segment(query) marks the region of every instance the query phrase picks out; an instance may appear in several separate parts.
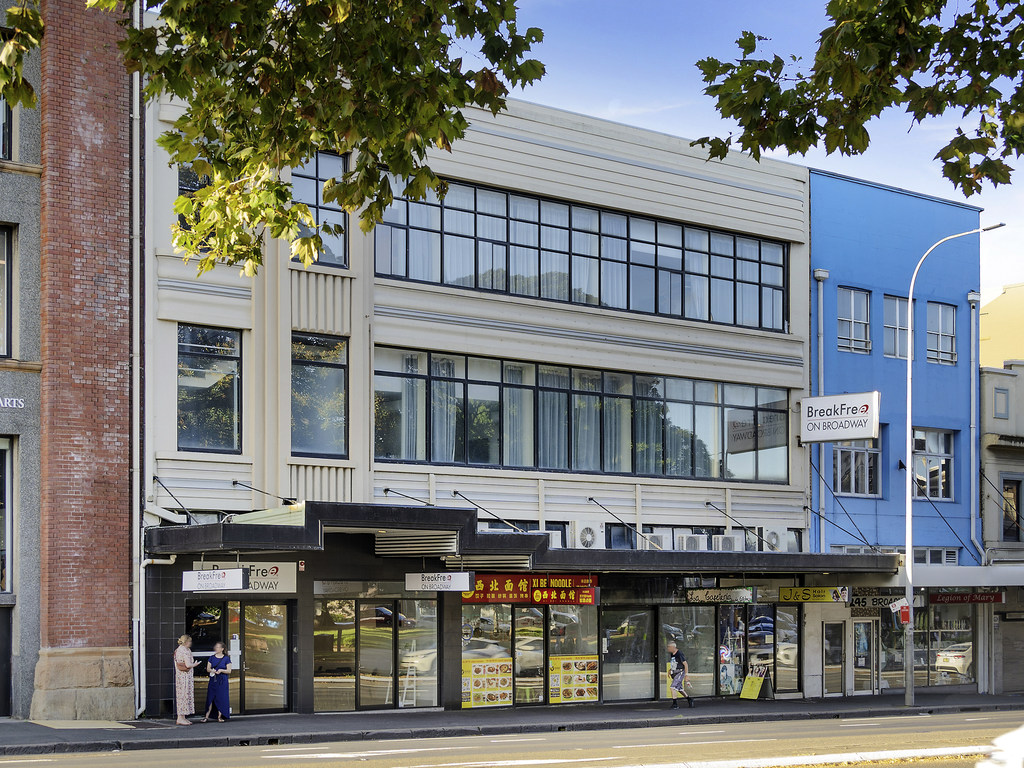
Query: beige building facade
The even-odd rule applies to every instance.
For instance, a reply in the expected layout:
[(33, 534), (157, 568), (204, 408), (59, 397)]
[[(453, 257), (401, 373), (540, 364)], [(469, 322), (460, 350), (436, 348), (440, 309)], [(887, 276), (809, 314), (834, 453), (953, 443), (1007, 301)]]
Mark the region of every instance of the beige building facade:
[(1024, 341), (1021, 337), (1020, 329), (1024, 327), (1024, 283), (1005, 285), (1002, 294), (980, 308), (980, 362), (982, 367), (1002, 367), (1005, 361), (1024, 359)]

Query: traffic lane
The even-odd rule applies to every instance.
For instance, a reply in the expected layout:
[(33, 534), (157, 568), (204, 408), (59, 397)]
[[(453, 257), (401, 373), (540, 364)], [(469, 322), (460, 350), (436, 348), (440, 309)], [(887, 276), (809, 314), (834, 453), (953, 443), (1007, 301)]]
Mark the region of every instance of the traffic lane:
[[(369, 768), (467, 768), (471, 766), (539, 766), (565, 763), (573, 768), (622, 768), (639, 764), (652, 766), (697, 761), (760, 759), (769, 757), (802, 756), (985, 745), (995, 737), (1020, 725), (1021, 713), (995, 712), (931, 716), (913, 715), (893, 717), (716, 724), (688, 724), (685, 715), (668, 717), (672, 724), (654, 728), (511, 735), (347, 742), (304, 745), (135, 751), (87, 755), (0, 759), (0, 768), (37, 765), (64, 768), (126, 768), (139, 765), (175, 768), (197, 761), (213, 760), (224, 768), (291, 768), (295, 766), (360, 764)], [(216, 731), (217, 725), (197, 726)]]

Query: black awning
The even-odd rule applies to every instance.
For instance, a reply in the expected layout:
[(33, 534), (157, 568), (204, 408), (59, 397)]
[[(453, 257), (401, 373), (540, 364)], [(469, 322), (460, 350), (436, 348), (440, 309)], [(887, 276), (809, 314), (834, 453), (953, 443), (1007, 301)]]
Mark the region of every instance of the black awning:
[(567, 549), (549, 547), (550, 539), (545, 533), (478, 532), (476, 509), (321, 502), (306, 502), (304, 512), (276, 524), (265, 524), (257, 511), (249, 523), (244, 514), (232, 516), (228, 521), (205, 525), (151, 527), (145, 531), (146, 552), (156, 555), (212, 552), (295, 551), (323, 550), (325, 533), (364, 533), (383, 537), (408, 532), (402, 555), (415, 554), (416, 532), (423, 532), (423, 556), (436, 557), (436, 533), (450, 532), (455, 551), (442, 557), (451, 568), (463, 568), (463, 558), (482, 571), (489, 556), (497, 561), (518, 554), (529, 570), (555, 572), (695, 573), (706, 574), (797, 574), (818, 573), (851, 574), (858, 573), (893, 574), (899, 570), (899, 554), (835, 554), (653, 550)]

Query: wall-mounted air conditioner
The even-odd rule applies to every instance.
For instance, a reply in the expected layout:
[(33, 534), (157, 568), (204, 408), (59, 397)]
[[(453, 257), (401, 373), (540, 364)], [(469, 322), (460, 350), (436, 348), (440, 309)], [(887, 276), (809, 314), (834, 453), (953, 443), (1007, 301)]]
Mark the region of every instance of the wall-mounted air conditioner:
[(763, 550), (771, 552), (787, 552), (788, 530), (783, 527), (765, 527), (762, 534), (763, 540)]
[(549, 549), (559, 549), (563, 548), (562, 537), (564, 533), (560, 530), (551, 530), (546, 532), (549, 536)]
[(708, 545), (707, 536), (698, 534), (688, 534), (678, 536), (677, 541), (677, 549), (685, 551), (708, 551)]
[(645, 549), (657, 551), (666, 549), (666, 536), (662, 534), (645, 534), (645, 538), (640, 538), (641, 546)]
[(571, 527), (570, 546), (572, 548), (592, 549), (597, 548), (604, 548), (604, 543), (601, 537), (601, 533), (600, 526), (596, 524), (574, 522)]
[(732, 534), (712, 535), (712, 549), (715, 551), (741, 552), (745, 550), (745, 538), (743, 535)]

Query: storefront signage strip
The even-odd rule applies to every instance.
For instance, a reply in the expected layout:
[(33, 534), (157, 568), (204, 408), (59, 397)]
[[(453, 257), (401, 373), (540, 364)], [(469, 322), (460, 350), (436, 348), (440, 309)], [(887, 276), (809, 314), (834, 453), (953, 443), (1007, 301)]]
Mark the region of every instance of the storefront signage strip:
[(597, 577), (586, 575), (571, 575), (541, 576), (525, 574), (477, 575), (472, 591), (463, 591), (463, 603), (521, 603), (563, 605), (596, 605), (598, 600)]
[(182, 591), (197, 592), (234, 590), (243, 590), (247, 588), (248, 582), (248, 571), (244, 568), (235, 568), (231, 569), (216, 569), (183, 571), (182, 576)]
[(687, 603), (711, 603), (718, 604), (741, 603), (754, 603), (753, 587), (738, 587), (736, 588), (702, 588), (686, 590)]
[(436, 591), (465, 592), (472, 589), (474, 580), (472, 572), (431, 572), (429, 573), (406, 573), (405, 578), (405, 589), (409, 591)]
[(931, 593), (928, 601), (932, 604), (974, 604), (978, 603), (991, 604), (1000, 604), (1005, 602), (1005, 592), (991, 592), (987, 593)]
[(249, 581), (247, 587), (226, 587), (217, 591), (237, 591), (244, 590), (250, 593), (295, 593), (297, 586), (297, 564), (293, 562), (264, 562), (248, 561), (237, 563), (219, 564), (211, 562), (193, 561), (193, 570), (223, 570), (229, 566), (235, 568), (246, 568), (249, 572)]
[(849, 588), (845, 586), (817, 586), (815, 587), (780, 587), (779, 592), (779, 602), (786, 603), (818, 602), (831, 603), (845, 603), (849, 601)]

